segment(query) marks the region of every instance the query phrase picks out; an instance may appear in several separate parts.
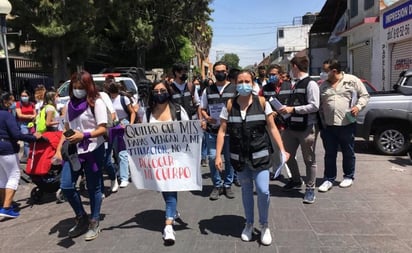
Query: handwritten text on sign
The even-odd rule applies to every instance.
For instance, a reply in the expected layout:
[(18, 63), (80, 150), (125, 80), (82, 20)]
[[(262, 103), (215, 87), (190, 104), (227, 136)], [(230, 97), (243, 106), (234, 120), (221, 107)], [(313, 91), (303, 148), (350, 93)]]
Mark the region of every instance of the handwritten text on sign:
[(132, 179), (137, 188), (142, 189), (147, 189), (159, 191), (178, 191), (201, 190), (202, 185), (200, 167), (201, 143), (203, 133), (198, 120), (192, 120), (190, 121), (179, 121), (126, 125), (124, 136), (127, 150), (129, 155), (129, 162)]

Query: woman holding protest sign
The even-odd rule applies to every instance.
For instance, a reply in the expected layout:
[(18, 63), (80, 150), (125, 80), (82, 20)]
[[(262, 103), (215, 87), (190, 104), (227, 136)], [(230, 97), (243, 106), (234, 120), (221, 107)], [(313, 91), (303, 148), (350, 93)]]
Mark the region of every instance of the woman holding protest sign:
[[(284, 161), (289, 157), (285, 150), (278, 130), (274, 122), (271, 106), (266, 102), (264, 98), (253, 94), (253, 75), (248, 71), (240, 71), (236, 78), (236, 89), (239, 95), (229, 100), (220, 115), (221, 123), (217, 138), (217, 142), (216, 153), (221, 153), (223, 147), (225, 134), (229, 135), (230, 142), (231, 164), (238, 173), (238, 177), (241, 184), (242, 192), (242, 198), (246, 219), (246, 224), (241, 236), (242, 241), (250, 241), (252, 237), (254, 217), (253, 180), (256, 186), (258, 211), (259, 211), (259, 222), (261, 226), (261, 243), (264, 245), (270, 245), (272, 241), (271, 233), (268, 227), (268, 214), (270, 198), (269, 185), (269, 171), (272, 166), (272, 161), (271, 156), (273, 152), (271, 142), (269, 136), (270, 135), (279, 147), (279, 149), (284, 155)], [(221, 156), (216, 156), (215, 165), (220, 172), (223, 168)]]
[[(153, 82), (152, 91), (148, 101), (149, 107), (146, 111), (146, 115), (143, 119), (143, 123), (165, 122), (177, 120), (189, 120), (189, 116), (182, 106), (174, 103), (171, 99), (172, 90), (169, 84), (163, 81)], [(177, 204), (177, 192), (162, 192), (163, 197), (166, 205), (165, 212), (165, 226), (163, 234), (163, 238), (166, 244), (171, 245), (175, 243), (175, 233), (172, 226), (175, 219), (179, 216), (176, 210)]]

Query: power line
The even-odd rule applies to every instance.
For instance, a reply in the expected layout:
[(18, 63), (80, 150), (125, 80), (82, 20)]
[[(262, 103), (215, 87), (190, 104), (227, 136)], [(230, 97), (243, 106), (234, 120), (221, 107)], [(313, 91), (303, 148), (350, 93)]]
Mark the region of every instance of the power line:
[(229, 35), (231, 34), (227, 35), (229, 34), (221, 35), (215, 35), (215, 34), (212, 36), (221, 37), (242, 37), (259, 36), (266, 36), (268, 35), (275, 36), (275, 34), (272, 30), (272, 32), (259, 33), (249, 34), (237, 34)]

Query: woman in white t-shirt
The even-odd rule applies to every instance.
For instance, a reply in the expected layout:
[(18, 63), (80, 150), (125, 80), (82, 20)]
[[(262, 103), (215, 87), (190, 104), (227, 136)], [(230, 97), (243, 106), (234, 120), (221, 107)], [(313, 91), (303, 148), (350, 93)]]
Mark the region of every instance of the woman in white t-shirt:
[[(115, 111), (119, 120), (121, 126), (125, 126), (127, 124), (133, 124), (136, 117), (136, 113), (133, 107), (131, 100), (126, 96), (121, 95), (119, 91), (119, 85), (113, 80), (108, 84), (107, 89), (113, 105)], [(116, 155), (117, 155), (119, 168), (120, 188), (124, 188), (128, 186), (129, 182), (129, 172), (128, 153), (126, 149), (122, 139), (116, 138), (112, 144)]]
[[(102, 200), (101, 183), (102, 185), (102, 170), (105, 154), (104, 141), (104, 135), (106, 132), (106, 125), (108, 121), (106, 107), (99, 94), (91, 75), (87, 71), (83, 71), (72, 74), (69, 89), (70, 100), (67, 104), (66, 112), (64, 116), (65, 126), (65, 131), (59, 144), (54, 158), (58, 160), (63, 158), (64, 160), (61, 176), (61, 189), (76, 215), (76, 225), (68, 231), (69, 237), (76, 237), (86, 232), (85, 237), (87, 241), (97, 238), (100, 231), (99, 227), (100, 211)], [(87, 188), (89, 196), (91, 213), (90, 220), (82, 204), (80, 195), (75, 186), (82, 169), (86, 178)]]
[(47, 131), (55, 131), (62, 130), (64, 129), (59, 129), (59, 120), (60, 116), (59, 113), (56, 108), (56, 99), (58, 98), (58, 94), (56, 92), (52, 91), (47, 91), (44, 97), (43, 108), (45, 109), (46, 123)]
[[(283, 153), (286, 161), (290, 155), (285, 151), (280, 134), (275, 124), (271, 107), (269, 103), (265, 101), (263, 97), (259, 97), (253, 93), (253, 86), (254, 84), (252, 74), (248, 71), (240, 71), (236, 78), (236, 89), (239, 95), (229, 100), (226, 105), (222, 110), (220, 116), (220, 126), (217, 138), (216, 149), (216, 153), (220, 154), (222, 151), (226, 134), (229, 135), (231, 165), (238, 171), (238, 176), (242, 189), (242, 199), (246, 220), (246, 224), (241, 234), (242, 241), (248, 241), (252, 240), (254, 216), (254, 183), (256, 188), (257, 198), (257, 204), (259, 215), (259, 222), (261, 226), (261, 238), (260, 242), (264, 245), (270, 245), (272, 241), (270, 230), (268, 226), (268, 213), (270, 200), (269, 183), (269, 170), (272, 165), (272, 161), (270, 157), (273, 153), (270, 135), (279, 147), (279, 151)], [(215, 165), (219, 171), (223, 171), (223, 164), (221, 156), (216, 156)]]
[[(179, 105), (172, 102), (171, 98), (172, 90), (170, 86), (165, 82), (155, 82), (152, 86), (152, 92), (149, 98), (148, 102), (150, 110), (148, 109), (145, 116), (143, 118), (143, 123), (150, 122), (150, 123), (159, 122), (178, 120), (189, 120), (189, 116), (182, 106)], [(165, 226), (163, 234), (163, 238), (166, 244), (174, 244), (175, 240), (175, 233), (173, 229), (173, 221), (180, 216), (179, 215), (176, 209), (177, 207), (177, 192), (162, 192), (163, 197), (166, 205), (165, 216)], [(180, 111), (179, 115), (177, 115), (176, 107), (180, 107)]]

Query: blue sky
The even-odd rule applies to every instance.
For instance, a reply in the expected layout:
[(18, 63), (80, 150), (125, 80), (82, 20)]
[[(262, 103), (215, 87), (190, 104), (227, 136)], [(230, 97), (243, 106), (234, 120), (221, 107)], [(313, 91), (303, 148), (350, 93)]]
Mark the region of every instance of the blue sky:
[(216, 54), (219, 57), (226, 53), (234, 53), (238, 55), (240, 59), (239, 66), (244, 67), (251, 64), (258, 63), (262, 60), (264, 52), (266, 56), (276, 48), (276, 31), (277, 27), (287, 25), (292, 25), (294, 18), (302, 16), (308, 12), (320, 12), (326, 0), (258, 0), (254, 1), (250, 0), (214, 0), (210, 7), (214, 10), (210, 24), (213, 29), (213, 35), (212, 46), (210, 52), (210, 59), (213, 64), (216, 60)]

